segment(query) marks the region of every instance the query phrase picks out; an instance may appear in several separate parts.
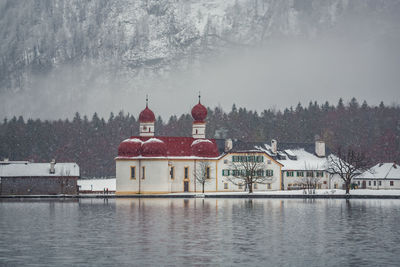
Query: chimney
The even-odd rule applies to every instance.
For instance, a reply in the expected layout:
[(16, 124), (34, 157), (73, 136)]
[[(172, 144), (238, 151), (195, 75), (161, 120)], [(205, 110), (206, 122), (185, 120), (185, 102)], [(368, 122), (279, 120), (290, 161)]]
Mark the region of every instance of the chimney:
[(315, 143), (315, 154), (319, 157), (324, 157), (326, 156), (325, 147), (325, 142), (321, 140), (316, 140)]
[(274, 139), (272, 139), (271, 144), (272, 153), (276, 154), (277, 152), (277, 141)]
[(55, 165), (56, 163), (54, 158), (50, 163), (50, 174), (54, 174), (55, 172)]
[(225, 147), (224, 151), (226, 152), (230, 151), (233, 147), (233, 144), (232, 139), (225, 139)]

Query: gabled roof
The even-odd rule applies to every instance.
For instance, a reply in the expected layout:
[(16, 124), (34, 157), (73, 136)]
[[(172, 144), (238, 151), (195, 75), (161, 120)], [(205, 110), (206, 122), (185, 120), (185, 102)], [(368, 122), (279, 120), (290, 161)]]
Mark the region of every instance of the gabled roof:
[[(250, 152), (256, 150), (261, 151), (265, 153), (278, 162), (283, 165), (282, 170), (325, 170), (327, 165), (326, 164), (326, 157), (318, 157), (315, 153), (315, 143), (278, 143), (277, 148), (277, 153), (273, 153), (272, 149), (269, 143), (263, 142), (245, 142), (238, 140), (233, 140), (233, 148), (229, 151), (230, 153), (235, 152)], [(326, 155), (330, 154), (329, 148), (326, 148)]]
[(56, 172), (53, 174), (50, 173), (50, 163), (32, 163), (27, 161), (21, 162), (22, 161), (14, 162), (13, 161), (5, 162), (4, 161), (0, 163), (0, 177), (52, 177), (67, 176), (71, 177), (80, 176), (79, 167), (76, 163), (56, 163), (54, 167)]
[(370, 170), (363, 173), (356, 177), (354, 178), (359, 179), (400, 179), (400, 166), (395, 163), (380, 163), (371, 168)]

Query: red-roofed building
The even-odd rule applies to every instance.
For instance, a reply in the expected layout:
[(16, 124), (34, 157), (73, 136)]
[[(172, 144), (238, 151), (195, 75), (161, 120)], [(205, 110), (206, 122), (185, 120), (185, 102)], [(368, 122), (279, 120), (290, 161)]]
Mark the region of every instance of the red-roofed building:
[[(223, 148), (218, 149), (217, 140), (206, 138), (206, 125), (207, 109), (201, 104), (199, 95), (199, 102), (193, 108), (191, 113), (194, 120), (192, 127), (192, 137), (177, 137), (155, 136), (155, 117), (153, 111), (149, 108), (146, 98), (146, 106), (139, 116), (140, 135), (131, 137), (121, 142), (118, 148), (118, 155), (116, 159), (116, 194), (128, 195), (133, 194), (173, 193), (178, 192), (202, 192), (203, 185), (195, 178), (201, 176), (207, 178), (204, 188), (205, 192), (228, 191), (241, 191), (245, 189), (240, 185), (228, 184), (227, 174), (230, 165), (235, 157), (243, 157), (244, 153), (227, 152), (232, 149), (230, 139), (222, 144)], [(265, 189), (275, 190), (280, 188), (279, 176), (281, 171), (281, 164), (272, 159), (268, 154), (262, 152), (252, 153), (252, 157), (256, 156), (261, 162), (265, 162), (265, 168), (271, 173), (275, 173), (274, 184), (265, 185)]]

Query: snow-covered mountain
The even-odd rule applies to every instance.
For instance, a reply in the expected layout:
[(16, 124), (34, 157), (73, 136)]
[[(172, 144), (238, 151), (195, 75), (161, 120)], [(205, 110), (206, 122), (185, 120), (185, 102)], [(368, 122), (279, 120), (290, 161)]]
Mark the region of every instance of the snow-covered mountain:
[[(83, 111), (96, 111), (95, 107), (107, 102), (110, 106), (108, 110), (118, 109), (120, 100), (127, 93), (141, 93), (151, 88), (161, 88), (157, 84), (171, 88), (155, 89), (169, 92), (179, 85), (179, 76), (172, 85), (164, 82), (172, 76), (192, 69), (196, 73), (207, 66), (207, 62), (223, 55), (263, 47), (276, 40), (296, 38), (307, 40), (320, 39), (332, 34), (339, 38), (351, 36), (368, 39), (372, 32), (381, 36), (392, 36), (393, 31), (399, 32), (395, 27), (400, 11), (399, 1), (391, 0), (176, 0), (56, 0), (28, 1), (1, 0), (0, 5), (0, 86), (1, 102), (0, 115), (8, 116), (14, 113), (21, 113), (30, 116), (46, 116), (43, 112), (62, 116), (72, 111), (64, 107), (89, 107)], [(30, 105), (22, 104), (28, 101)]]

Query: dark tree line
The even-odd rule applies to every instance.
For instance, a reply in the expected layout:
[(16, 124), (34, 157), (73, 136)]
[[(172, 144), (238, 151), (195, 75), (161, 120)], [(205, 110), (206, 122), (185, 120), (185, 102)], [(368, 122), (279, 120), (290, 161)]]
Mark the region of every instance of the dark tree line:
[[(251, 141), (262, 141), (269, 142), (273, 138), (281, 142), (313, 142), (316, 135), (322, 137), (330, 147), (351, 146), (365, 152), (371, 163), (400, 161), (400, 108), (396, 106), (386, 106), (382, 103), (378, 106), (370, 106), (365, 102), (360, 105), (354, 97), (348, 104), (344, 104), (341, 98), (336, 106), (326, 102), (322, 105), (311, 101), (307, 107), (298, 104), (295, 108), (291, 107), (282, 111), (266, 110), (259, 114), (245, 108), (237, 108), (234, 104), (230, 112), (225, 112), (219, 107), (208, 110), (207, 125), (207, 137), (225, 137)], [(71, 161), (79, 163), (82, 177), (94, 177), (115, 176), (114, 158), (117, 154), (117, 149), (120, 142), (132, 135), (138, 135), (139, 124), (135, 116), (122, 112), (116, 115), (111, 113), (108, 119), (101, 118), (95, 113), (90, 119), (77, 113), (72, 120), (43, 121), (13, 117), (0, 123), (0, 159), (7, 158), (11, 160), (32, 160), (36, 162), (48, 162), (53, 158), (60, 162)], [(168, 121), (163, 121), (159, 116), (156, 121), (156, 135), (191, 136), (192, 117), (188, 114), (178, 116), (171, 116)]]

